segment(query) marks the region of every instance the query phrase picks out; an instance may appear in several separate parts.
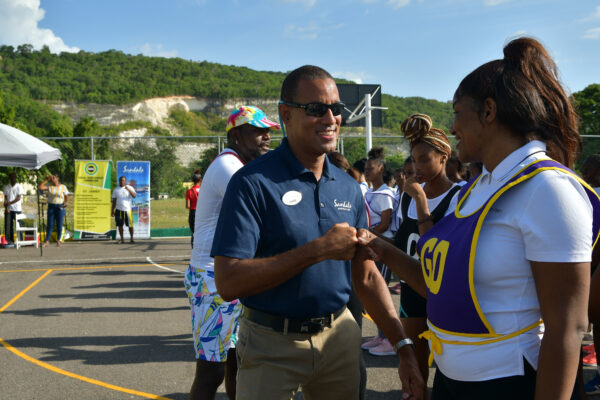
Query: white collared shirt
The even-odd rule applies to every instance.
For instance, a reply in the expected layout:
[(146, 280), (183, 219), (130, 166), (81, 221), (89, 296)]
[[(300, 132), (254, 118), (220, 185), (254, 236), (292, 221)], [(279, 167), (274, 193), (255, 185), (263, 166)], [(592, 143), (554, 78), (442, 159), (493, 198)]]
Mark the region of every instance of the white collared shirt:
[[(538, 321), (541, 317), (534, 279), (531, 270), (530, 261), (547, 262), (564, 262), (567, 269), (570, 263), (591, 261), (592, 229), (592, 206), (581, 184), (571, 175), (555, 170), (546, 170), (506, 191), (494, 204), (484, 221), (477, 245), (475, 260), (474, 287), (480, 307), (496, 333), (505, 334), (512, 333)], [(479, 381), (523, 374), (523, 356), (536, 369), (543, 330), (542, 326), (511, 339), (484, 345), (443, 345), (443, 354), (435, 356), (437, 365), (445, 375), (452, 379), (464, 381)], [(548, 159), (545, 153), (545, 143), (538, 141), (533, 141), (509, 154), (491, 173), (484, 168), (481, 177), (460, 209), (461, 215), (471, 214), (480, 207), (517, 172), (535, 160)], [(478, 340), (454, 336), (435, 331), (440, 338), (450, 340), (473, 341)]]

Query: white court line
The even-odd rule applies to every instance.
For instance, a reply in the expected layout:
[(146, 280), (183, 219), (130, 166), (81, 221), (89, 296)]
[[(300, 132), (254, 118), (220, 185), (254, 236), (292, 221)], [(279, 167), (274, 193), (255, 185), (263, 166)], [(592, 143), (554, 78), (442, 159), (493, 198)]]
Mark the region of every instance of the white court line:
[(150, 263), (158, 268), (173, 272), (177, 273), (184, 274), (185, 272), (172, 269), (165, 267), (153, 262), (150, 258), (151, 257), (147, 257), (146, 260)]
[[(49, 260), (45, 259), (41, 260), (15, 261), (0, 262), (0, 265), (7, 264), (45, 264), (45, 265), (52, 264), (57, 264), (79, 262), (93, 262), (97, 261), (118, 260), (139, 260), (143, 259), (143, 256), (138, 256), (136, 257), (125, 257), (99, 258), (77, 259), (67, 259)], [(160, 256), (161, 259), (166, 258), (174, 259), (176, 258), (181, 259), (181, 256)]]

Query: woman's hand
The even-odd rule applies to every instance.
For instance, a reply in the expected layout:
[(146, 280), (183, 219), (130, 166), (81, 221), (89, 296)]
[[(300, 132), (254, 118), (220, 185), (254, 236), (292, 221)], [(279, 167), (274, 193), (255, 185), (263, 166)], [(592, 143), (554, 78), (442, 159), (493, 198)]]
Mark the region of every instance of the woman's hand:
[(382, 262), (388, 266), (399, 278), (403, 280), (414, 290), (423, 297), (427, 297), (425, 282), (419, 261), (408, 255), (385, 239), (377, 236), (361, 228), (357, 233), (359, 246), (357, 250), (356, 257), (365, 257), (373, 260)]
[(405, 182), (403, 187), (403, 191), (405, 192), (413, 198), (417, 198), (421, 196), (426, 197), (425, 193), (421, 185), (417, 180), (416, 176), (412, 176), (407, 178)]
[(358, 240), (360, 245), (357, 251), (356, 258), (361, 259), (359, 260), (371, 259), (375, 261), (381, 261), (384, 255), (385, 247), (391, 245), (386, 241), (374, 234), (364, 229), (360, 229), (357, 233)]

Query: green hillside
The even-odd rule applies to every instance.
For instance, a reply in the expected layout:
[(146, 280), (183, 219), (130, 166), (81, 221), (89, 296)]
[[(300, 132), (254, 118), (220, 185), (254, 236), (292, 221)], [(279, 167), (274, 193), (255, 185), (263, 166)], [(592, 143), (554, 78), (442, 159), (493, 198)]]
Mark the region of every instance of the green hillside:
[[(227, 99), (236, 98), (278, 98), (281, 84), (285, 74), (278, 72), (255, 71), (245, 67), (229, 66), (206, 62), (196, 62), (175, 58), (148, 57), (141, 55), (128, 55), (115, 50), (98, 53), (85, 52), (53, 54), (46, 48), (37, 51), (27, 44), (14, 48), (10, 46), (0, 46), (0, 90), (19, 99), (28, 99), (69, 102), (73, 103), (126, 104), (154, 97), (162, 97), (174, 95), (189, 95), (199, 97)], [(410, 113), (419, 112), (430, 114), (435, 124), (447, 130), (451, 122), (452, 113), (450, 104), (416, 97), (401, 98), (383, 94), (382, 104), (390, 109), (384, 113), (384, 128), (398, 133), (400, 124)], [(184, 116), (176, 115), (176, 122), (180, 125)], [(217, 127), (222, 124), (214, 122), (209, 125)], [(344, 83), (352, 83), (345, 80), (337, 80)]]
[(125, 104), (149, 98), (173, 95), (190, 95), (198, 97), (219, 98), (242, 98), (246, 97), (271, 98), (277, 97), (284, 74), (276, 72), (260, 72), (243, 67), (227, 66), (206, 62), (194, 62), (176, 58), (147, 57), (142, 55), (130, 55), (114, 50), (98, 53), (85, 52), (53, 54), (46, 48), (35, 52), (30, 45), (22, 45), (15, 49), (11, 46), (0, 46), (0, 86), (4, 91), (39, 100), (54, 100), (78, 103)]
[[(198, 62), (174, 58), (149, 57), (141, 55), (130, 55), (114, 50), (98, 53), (87, 52), (52, 54), (47, 47), (35, 51), (30, 45), (13, 46), (0, 46), (0, 122), (15, 126), (39, 137), (116, 136), (122, 131), (139, 128), (145, 129), (148, 135), (160, 136), (169, 135), (169, 130), (153, 126), (146, 121), (133, 121), (113, 126), (101, 126), (92, 118), (88, 116), (74, 122), (50, 108), (45, 102), (89, 103), (122, 105), (134, 103), (148, 98), (184, 95), (224, 100), (242, 98), (277, 99), (285, 74), (280, 72), (256, 71), (245, 67), (221, 65), (204, 61)], [(383, 114), (383, 128), (375, 129), (377, 134), (400, 134), (400, 124), (410, 114), (419, 112), (430, 115), (435, 126), (448, 132), (453, 118), (451, 103), (417, 97), (404, 98), (383, 94), (382, 105), (389, 108)], [(189, 167), (175, 165), (175, 145), (161, 139), (154, 147), (138, 144), (127, 149), (109, 149), (108, 144), (98, 143), (95, 152), (97, 158), (132, 157), (161, 160), (165, 168), (153, 171), (153, 187), (170, 193), (175, 189), (168, 189), (184, 175)], [(225, 127), (225, 115), (174, 110), (167, 123), (186, 136), (222, 135)], [(581, 119), (581, 133), (600, 135), (600, 84), (591, 84), (583, 90), (573, 94)], [(69, 141), (56, 141), (52, 143), (64, 152), (80, 158), (89, 157), (89, 149), (80, 143)], [(352, 160), (364, 156), (364, 143), (359, 138), (355, 142), (349, 141), (345, 149)], [(66, 177), (72, 177), (73, 160), (64, 158), (57, 169)], [(584, 145), (584, 156), (600, 150), (600, 140), (587, 140)], [(0, 179), (6, 172), (0, 169)], [(341, 83), (350, 83), (344, 80), (337, 80)], [(343, 128), (347, 132), (355, 128)]]

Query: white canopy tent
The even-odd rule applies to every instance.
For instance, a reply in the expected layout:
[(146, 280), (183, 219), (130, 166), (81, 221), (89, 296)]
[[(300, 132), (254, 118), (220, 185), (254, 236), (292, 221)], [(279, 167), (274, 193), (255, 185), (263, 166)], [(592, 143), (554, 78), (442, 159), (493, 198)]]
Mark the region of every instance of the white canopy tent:
[(39, 139), (11, 126), (0, 123), (0, 166), (20, 167), (28, 169), (38, 169), (42, 166), (47, 163), (61, 158), (60, 150), (54, 148)]
[[(47, 163), (61, 158), (61, 151), (34, 137), (16, 128), (0, 123), (0, 166), (11, 167), (19, 167), (31, 170), (37, 170)], [(44, 226), (40, 223), (41, 213), (41, 207), (39, 199), (39, 191), (36, 190), (37, 195), (38, 213), (38, 226)], [(42, 246), (40, 246), (41, 255), (43, 253)]]

